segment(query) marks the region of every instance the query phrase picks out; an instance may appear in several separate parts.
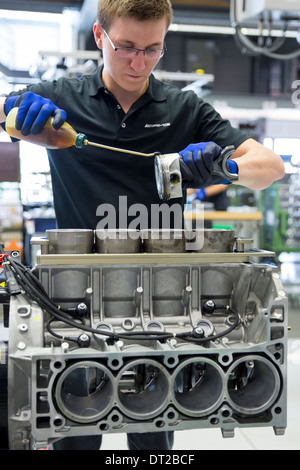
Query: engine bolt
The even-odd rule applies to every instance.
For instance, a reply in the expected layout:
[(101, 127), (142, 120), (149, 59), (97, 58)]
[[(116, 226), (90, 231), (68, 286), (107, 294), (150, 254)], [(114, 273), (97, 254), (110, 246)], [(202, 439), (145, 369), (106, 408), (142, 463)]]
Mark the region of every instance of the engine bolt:
[(77, 342), (78, 346), (81, 347), (89, 347), (90, 343), (90, 337), (86, 334), (82, 334), (78, 337)]

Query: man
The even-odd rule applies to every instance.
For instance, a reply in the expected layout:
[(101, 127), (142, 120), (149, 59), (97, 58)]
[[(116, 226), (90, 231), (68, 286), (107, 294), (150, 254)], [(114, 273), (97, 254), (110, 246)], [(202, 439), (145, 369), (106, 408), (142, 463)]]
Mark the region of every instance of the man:
[[(181, 166), (185, 188), (198, 188), (222, 182), (220, 178), (211, 176), (212, 163), (226, 145), (234, 145), (236, 150), (232, 158), (233, 164), (238, 176), (238, 183), (253, 189), (262, 189), (283, 176), (284, 170), (281, 158), (232, 127), (218, 115), (211, 106), (198, 99), (192, 91), (184, 93), (176, 88), (157, 81), (151, 73), (165, 51), (165, 37), (172, 18), (171, 2), (167, 0), (99, 0), (97, 20), (93, 28), (96, 45), (102, 50), (104, 63), (95, 75), (78, 79), (60, 79), (54, 82), (44, 82), (2, 99), (0, 110), (0, 122), (4, 122), (8, 113), (15, 105), (19, 106), (18, 127), (25, 134), (38, 133), (51, 114), (55, 116), (53, 124), (58, 129), (66, 119), (78, 131), (86, 134), (89, 140), (108, 145), (146, 153), (157, 151), (163, 154), (179, 152), (183, 155)], [(97, 228), (102, 204), (109, 203), (116, 209), (116, 226), (129, 226), (130, 216), (125, 217), (119, 206), (119, 196), (126, 196), (128, 208), (137, 203), (142, 204), (150, 211), (151, 204), (161, 204), (155, 185), (153, 158), (141, 157), (88, 147), (81, 149), (48, 150), (57, 222), (59, 228)], [(129, 449), (172, 449), (173, 433), (162, 432), (129, 435)], [(69, 449), (74, 444), (77, 449), (86, 441), (89, 448), (99, 448), (101, 437), (63, 440), (61, 446)], [(184, 205), (184, 197), (169, 202)]]

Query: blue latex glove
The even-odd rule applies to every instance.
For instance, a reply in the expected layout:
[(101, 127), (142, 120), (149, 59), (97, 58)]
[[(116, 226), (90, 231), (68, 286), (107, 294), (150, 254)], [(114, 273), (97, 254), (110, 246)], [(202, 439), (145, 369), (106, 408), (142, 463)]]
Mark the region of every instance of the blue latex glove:
[[(178, 153), (183, 157), (180, 160), (180, 167), (183, 183), (183, 188), (201, 188), (216, 184), (230, 184), (230, 182), (219, 175), (213, 175), (213, 169), (214, 163), (218, 158), (222, 152), (222, 148), (213, 142), (203, 142), (201, 143), (188, 145), (185, 149)], [(237, 173), (238, 169), (237, 164), (233, 161), (229, 159), (227, 162), (227, 167), (230, 173)]]
[(22, 135), (26, 136), (30, 134), (39, 134), (42, 130), (50, 116), (53, 116), (53, 126), (55, 129), (59, 129), (65, 121), (67, 116), (65, 111), (59, 108), (52, 103), (52, 101), (29, 91), (21, 95), (10, 97), (6, 99), (4, 106), (4, 113), (7, 115), (13, 107), (18, 107), (19, 109), (16, 119), (16, 129), (21, 131)]
[[(227, 167), (230, 173), (237, 174), (238, 174), (238, 166), (236, 162), (234, 160), (228, 159), (227, 162)], [(221, 184), (230, 184), (231, 182), (227, 180), (225, 180), (221, 182), (223, 183)]]
[(200, 201), (203, 201), (206, 196), (205, 190), (206, 189), (202, 188), (196, 191), (196, 199)]

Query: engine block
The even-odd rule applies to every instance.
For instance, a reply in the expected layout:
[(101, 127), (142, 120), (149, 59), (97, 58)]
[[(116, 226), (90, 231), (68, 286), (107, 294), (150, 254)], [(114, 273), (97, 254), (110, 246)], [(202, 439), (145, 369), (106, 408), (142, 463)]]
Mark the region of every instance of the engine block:
[[(253, 249), (246, 250), (242, 239), (235, 237), (231, 246), (225, 250), (213, 240), (210, 247), (198, 252), (186, 252), (161, 249), (148, 252), (91, 252), (76, 252), (75, 244), (62, 252), (49, 250), (49, 240), (39, 240), (43, 250), (38, 254), (36, 265), (30, 274), (12, 261), (12, 269), (20, 286), (20, 293), (10, 296), (9, 313), (8, 375), (8, 432), (10, 449), (39, 449), (63, 437), (111, 433), (146, 432), (220, 427), (223, 437), (233, 437), (236, 427), (273, 427), (276, 435), (283, 434), (286, 426), (287, 302), (276, 267), (256, 260), (271, 253)], [(216, 236), (216, 231), (206, 229), (205, 236)], [(44, 294), (42, 304), (38, 293)]]

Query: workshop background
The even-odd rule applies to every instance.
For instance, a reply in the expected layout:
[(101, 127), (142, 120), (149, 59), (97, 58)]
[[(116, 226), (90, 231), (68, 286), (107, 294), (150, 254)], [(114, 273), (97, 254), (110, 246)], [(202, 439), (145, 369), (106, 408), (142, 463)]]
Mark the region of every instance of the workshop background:
[[(237, 429), (234, 439), (223, 439), (219, 430), (190, 430), (176, 433), (174, 449), (258, 449), (291, 450), (300, 449), (300, 258), (300, 1), (288, 1), (290, 10), (286, 12), (286, 2), (279, 0), (231, 1), (173, 0), (174, 19), (167, 36), (167, 52), (155, 70), (156, 76), (181, 88), (194, 90), (199, 96), (213, 105), (223, 117), (283, 157), (286, 170), (286, 176), (264, 191), (254, 191), (233, 185), (227, 189), (228, 206), (226, 211), (216, 211), (212, 203), (205, 205), (205, 220), (213, 227), (232, 227), (239, 236), (253, 237), (255, 246), (277, 253), (273, 260), (279, 267), (284, 288), (289, 300), (289, 307), (288, 402), (288, 426), (284, 436), (276, 437), (269, 428)], [(0, 93), (4, 94), (32, 83), (64, 76), (73, 77), (93, 73), (102, 60), (92, 35), (92, 26), (95, 19), (97, 0), (0, 0)], [(1, 132), (0, 140), (0, 240), (5, 243), (5, 249), (20, 249), (26, 265), (33, 265), (36, 254), (30, 243), (30, 237), (43, 235), (46, 229), (55, 227), (51, 182), (46, 152), (43, 148), (24, 142), (11, 144), (7, 133)], [(122, 434), (105, 435), (102, 449), (126, 450), (126, 436)], [(3, 327), (0, 311), (0, 334), (7, 334)], [(235, 28), (238, 21), (243, 22), (243, 28)]]

